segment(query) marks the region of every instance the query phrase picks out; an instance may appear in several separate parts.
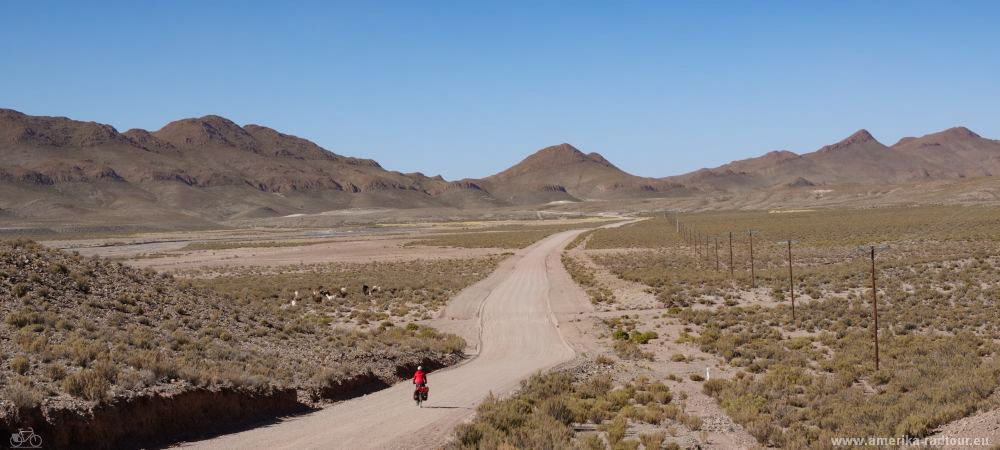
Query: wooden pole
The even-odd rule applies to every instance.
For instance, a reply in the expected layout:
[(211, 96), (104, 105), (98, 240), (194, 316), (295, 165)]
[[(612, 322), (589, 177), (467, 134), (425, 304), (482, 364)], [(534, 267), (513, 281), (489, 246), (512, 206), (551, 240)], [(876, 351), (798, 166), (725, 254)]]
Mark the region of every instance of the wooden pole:
[(788, 242), (788, 256), (789, 272), (790, 294), (791, 308), (793, 322), (795, 319), (795, 306), (794, 285), (792, 264), (791, 241), (790, 239)]
[(751, 278), (751, 287), (755, 289), (755, 271), (753, 254), (753, 250), (752, 231), (748, 229), (749, 241), (749, 254), (750, 258)]
[(871, 246), (871, 260), (872, 282), (872, 296), (873, 308), (874, 328), (874, 332), (875, 364), (876, 371), (879, 371), (879, 356), (878, 333), (878, 319), (877, 296), (876, 283), (875, 260), (875, 250), (874, 246)]
[(715, 269), (717, 273), (720, 270), (719, 255), (718, 249), (719, 251), (718, 238), (714, 236), (715, 252)]
[(706, 266), (710, 265), (711, 263), (711, 252), (710, 254), (711, 246), (711, 240), (707, 235), (704, 239), (705, 257), (706, 262)]
[(731, 278), (734, 278), (734, 262), (733, 243), (732, 232), (729, 232), (729, 266), (731, 274)]

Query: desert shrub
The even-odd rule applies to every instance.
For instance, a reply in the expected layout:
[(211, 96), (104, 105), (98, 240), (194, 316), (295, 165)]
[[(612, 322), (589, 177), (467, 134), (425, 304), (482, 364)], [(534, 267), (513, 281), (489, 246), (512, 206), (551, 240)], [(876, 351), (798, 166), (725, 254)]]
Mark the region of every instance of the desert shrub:
[(29, 371), (31, 366), (29, 359), (22, 355), (18, 355), (20, 356), (16, 356), (10, 360), (10, 366), (13, 371), (21, 375), (25, 374)]
[(85, 369), (69, 375), (63, 380), (63, 390), (72, 395), (95, 401), (102, 400), (107, 397), (110, 384), (105, 376), (96, 370), (90, 369)]
[(640, 443), (639, 441), (628, 439), (630, 440), (620, 440), (613, 446), (613, 450), (638, 450)]
[(634, 331), (629, 335), (629, 340), (638, 344), (647, 344), (651, 340), (658, 338), (658, 334), (652, 331), (642, 332), (638, 331)]
[(618, 416), (607, 425), (606, 430), (609, 442), (614, 448), (624, 437), (626, 431), (627, 425), (626, 419), (622, 416)]
[(628, 360), (641, 360), (639, 359), (653, 360), (654, 356), (651, 352), (643, 351), (639, 344), (630, 340), (616, 340), (613, 345), (613, 349), (618, 357)]
[(48, 266), (47, 271), (51, 274), (67, 274), (69, 269), (63, 264), (54, 262)]
[(645, 433), (640, 435), (640, 441), (646, 449), (652, 450), (656, 450), (660, 449), (664, 442), (666, 438), (666, 434), (663, 432), (657, 432), (653, 433)]
[[(611, 447), (622, 446), (629, 448), (639, 445), (639, 441), (623, 439), (630, 421), (659, 424), (669, 417), (681, 417), (675, 405), (663, 405), (671, 401), (669, 388), (661, 383), (639, 379), (614, 389), (608, 376), (597, 376), (575, 382), (569, 374), (558, 373), (535, 375), (522, 384), (522, 389), (511, 398), (501, 400), (491, 397), (481, 405), (473, 422), (456, 427), (455, 438), (449, 448), (550, 448), (605, 448), (604, 440), (598, 435), (574, 436), (571, 426), (575, 423), (592, 423), (598, 425)], [(657, 439), (655, 434), (648, 439)]]
[(30, 409), (38, 406), (44, 394), (36, 388), (28, 384), (21, 382), (15, 382), (4, 387), (0, 393), (4, 399), (8, 400), (14, 404), (14, 406), (22, 410)]
[(593, 434), (589, 434), (577, 439), (575, 443), (575, 448), (582, 450), (606, 450), (606, 445), (599, 435)]

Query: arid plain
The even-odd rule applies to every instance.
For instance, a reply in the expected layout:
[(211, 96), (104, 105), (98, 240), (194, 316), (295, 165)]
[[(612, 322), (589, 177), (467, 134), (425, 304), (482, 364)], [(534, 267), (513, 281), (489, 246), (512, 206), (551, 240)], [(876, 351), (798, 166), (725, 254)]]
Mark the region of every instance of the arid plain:
[[(8, 241), (4, 254), (14, 302), (5, 302), (6, 327), (18, 330), (5, 342), (6, 396), (17, 402), (7, 418), (26, 417), (38, 406), (64, 421), (106, 430), (102, 437), (127, 448), (122, 432), (141, 423), (100, 424), (142, 409), (167, 423), (147, 432), (144, 443), (232, 449), (266, 442), (268, 447), (317, 448), (349, 442), (351, 447), (556, 448), (806, 448), (827, 447), (834, 436), (904, 435), (918, 437), (959, 434), (997, 440), (998, 323), (998, 208), (987, 206), (913, 206), (870, 209), (792, 209), (686, 212), (670, 210), (495, 221), (405, 221), (336, 228), (259, 228), (85, 236), (58, 240)], [(414, 413), (405, 379), (418, 362), (431, 368), (432, 396), (426, 407)], [(875, 370), (870, 249), (876, 249), (880, 368)], [(207, 428), (178, 413), (192, 409), (218, 419)], [(67, 444), (80, 437), (53, 431), (50, 442)], [(70, 289), (82, 305), (62, 305), (69, 294), (55, 289)], [(229, 412), (206, 410), (206, 403), (228, 404)], [(796, 316), (791, 314), (790, 287), (795, 288)], [(153, 303), (144, 293), (152, 287), (161, 300)], [(136, 280), (133, 284), (112, 281), (123, 276)], [(149, 341), (162, 339), (171, 351)]]

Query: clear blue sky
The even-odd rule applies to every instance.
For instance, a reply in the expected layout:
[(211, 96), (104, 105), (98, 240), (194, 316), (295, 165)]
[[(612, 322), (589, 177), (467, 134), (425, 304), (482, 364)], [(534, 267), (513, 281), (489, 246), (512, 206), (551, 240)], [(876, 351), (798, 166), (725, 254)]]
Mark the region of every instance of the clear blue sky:
[(779, 149), (807, 152), (865, 127), (887, 145), (906, 135), (922, 134), (962, 124), (988, 137), (1000, 139), (1000, 2), (915, 2), (893, 1), (829, 2), (494, 2), (314, 2), (193, 2), (171, 1), (82, 2), (8, 1), (0, 4), (0, 106), (38, 115), (58, 115), (113, 124), (120, 130), (136, 127), (154, 130), (177, 118), (219, 113), (241, 124), (258, 123), (313, 140), (337, 153), (374, 158), (390, 169), (444, 174), (448, 178), (485, 176), (507, 167), (538, 148), (567, 141), (586, 151), (598, 151), (627, 171), (645, 176), (665, 176)]

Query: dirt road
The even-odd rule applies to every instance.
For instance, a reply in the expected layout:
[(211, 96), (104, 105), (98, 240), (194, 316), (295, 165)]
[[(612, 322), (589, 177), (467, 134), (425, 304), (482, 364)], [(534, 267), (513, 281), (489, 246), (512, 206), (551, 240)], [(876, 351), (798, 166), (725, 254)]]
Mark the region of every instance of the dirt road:
[(561, 335), (555, 312), (562, 314), (591, 310), (585, 294), (576, 287), (559, 262), (559, 253), (582, 229), (556, 234), (520, 251), (488, 278), (466, 290), (450, 304), (443, 319), (478, 324), (477, 355), (465, 364), (429, 374), (430, 399), (421, 410), (411, 400), (412, 386), (405, 382), (367, 396), (340, 403), (311, 414), (289, 419), (276, 424), (184, 445), (195, 448), (218, 449), (249, 448), (347, 448), (354, 449), (429, 448), (444, 443), (453, 428), (473, 413), (475, 406), (491, 393), (504, 394), (516, 389), (520, 381), (538, 371), (550, 368), (573, 358), (574, 352)]

